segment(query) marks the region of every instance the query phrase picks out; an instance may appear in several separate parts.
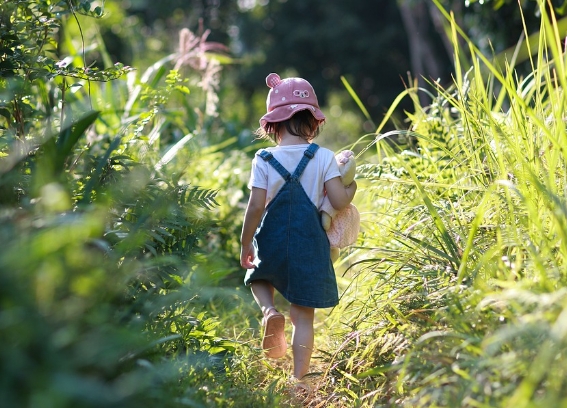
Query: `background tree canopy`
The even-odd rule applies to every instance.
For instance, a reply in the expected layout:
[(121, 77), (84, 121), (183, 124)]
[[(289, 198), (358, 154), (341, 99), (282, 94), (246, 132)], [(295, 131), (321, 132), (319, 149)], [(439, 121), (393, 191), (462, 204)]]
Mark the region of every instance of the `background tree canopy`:
[(323, 0), (301, 2), (270, 2), (265, 6), (240, 13), (240, 31), (237, 40), (238, 50), (243, 59), (243, 65), (239, 83), (248, 92), (254, 91), (263, 81), (266, 72), (287, 72), (309, 78), (317, 92), (322, 105), (326, 105), (328, 92), (342, 88), (340, 75), (347, 76), (368, 108), (376, 112), (386, 108), (402, 89), (402, 82), (409, 68), (407, 37), (400, 30), (402, 23), (396, 2), (355, 0), (347, 2), (330, 2)]
[[(173, 50), (177, 44), (172, 39), (181, 27), (197, 30), (200, 24), (211, 31), (208, 39), (229, 45), (234, 64), (229, 68), (226, 77), (239, 88), (239, 95), (246, 100), (256, 97), (257, 101), (252, 110), (244, 113), (247, 121), (254, 126), (265, 90), (264, 78), (270, 71), (286, 75), (302, 75), (313, 83), (323, 106), (328, 103), (330, 93), (344, 94), (344, 86), (339, 77), (345, 76), (374, 119), (378, 121), (397, 95), (415, 78), (424, 87), (426, 80), (449, 84), (453, 70), (453, 49), (448, 39), (447, 25), (433, 1), (409, 0), (352, 0), (348, 2), (319, 0), (292, 1), (282, 0), (244, 0), (234, 1), (212, 0), (174, 0), (160, 3), (159, 8), (146, 0), (120, 1), (121, 8), (128, 14), (140, 18), (141, 33), (150, 40), (160, 41), (161, 49)], [(515, 1), (466, 2), (461, 0), (442, 0), (440, 4), (454, 13), (456, 21), (483, 51), (496, 54), (516, 44), (522, 34), (522, 14)], [(106, 32), (108, 36), (117, 35), (130, 44), (115, 50), (116, 58), (127, 63), (136, 39), (119, 33), (127, 30), (116, 26)], [(540, 22), (535, 0), (523, 0), (522, 5), (526, 26), (529, 31), (537, 29)], [(354, 106), (348, 97), (341, 97), (342, 103), (350, 109)], [(400, 108), (409, 109), (409, 102), (404, 101)], [(122, 44), (114, 41), (110, 45)]]

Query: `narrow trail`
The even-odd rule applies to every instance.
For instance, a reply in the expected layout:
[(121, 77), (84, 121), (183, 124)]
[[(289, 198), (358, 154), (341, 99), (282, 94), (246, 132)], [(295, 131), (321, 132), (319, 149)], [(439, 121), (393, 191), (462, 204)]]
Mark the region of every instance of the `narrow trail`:
[(293, 355), (291, 346), (292, 326), (289, 317), (289, 304), (281, 296), (276, 295), (276, 307), (286, 317), (286, 324), (285, 329), (288, 348), (286, 355), (279, 359), (270, 359), (265, 357), (260, 348), (262, 334), (260, 324), (261, 315), (259, 309), (247, 308), (246, 315), (242, 318), (252, 322), (258, 322), (249, 331), (249, 342), (253, 355), (249, 367), (255, 366), (258, 371), (258, 376), (264, 379), (258, 386), (264, 391), (278, 393), (282, 398), (282, 406), (297, 407), (341, 407), (339, 395), (335, 390), (333, 377), (329, 374), (329, 356), (333, 355), (336, 350), (327, 349), (334, 342), (326, 322), (329, 318), (332, 309), (320, 309), (315, 312), (315, 349), (312, 356), (310, 370), (305, 379), (312, 391), (308, 394), (299, 394), (291, 392), (292, 386), (289, 380), (293, 372)]

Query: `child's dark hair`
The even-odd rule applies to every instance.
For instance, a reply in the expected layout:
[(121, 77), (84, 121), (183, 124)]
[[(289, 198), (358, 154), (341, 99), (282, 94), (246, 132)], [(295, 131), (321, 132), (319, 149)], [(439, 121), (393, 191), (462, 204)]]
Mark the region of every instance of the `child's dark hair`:
[(300, 137), (309, 142), (315, 138), (320, 132), (320, 127), (321, 121), (315, 118), (309, 110), (301, 110), (293, 115), (291, 118), (281, 122), (267, 122), (265, 126), (258, 129), (255, 134), (262, 138), (271, 140), (278, 144), (278, 136), (284, 128), (291, 134)]

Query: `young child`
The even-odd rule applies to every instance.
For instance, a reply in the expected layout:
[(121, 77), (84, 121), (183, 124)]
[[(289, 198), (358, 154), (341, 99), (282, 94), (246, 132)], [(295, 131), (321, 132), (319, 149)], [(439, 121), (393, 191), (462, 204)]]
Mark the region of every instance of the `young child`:
[(247, 270), (244, 282), (251, 287), (252, 293), (263, 314), (262, 324), (264, 328), (262, 346), (268, 358), (279, 358), (285, 355), (287, 348), (284, 330), (285, 318), (274, 306), (274, 290), (279, 291), (290, 304), (290, 318), (292, 326), (293, 375), (298, 381), (308, 373), (314, 341), (314, 308), (334, 307), (338, 302), (338, 293), (335, 275), (330, 255), (329, 241), (321, 224), (319, 208), (326, 193), (334, 209), (340, 210), (351, 202), (357, 187), (355, 182), (345, 188), (341, 181), (338, 167), (333, 152), (312, 143), (325, 119), (312, 86), (305, 79), (293, 78), (282, 79), (273, 72), (265, 79), (270, 90), (267, 99), (267, 112), (260, 120), (259, 136), (272, 139), (278, 146), (258, 151), (253, 160), (249, 186), (251, 193), (245, 215), (241, 238), (240, 264)]

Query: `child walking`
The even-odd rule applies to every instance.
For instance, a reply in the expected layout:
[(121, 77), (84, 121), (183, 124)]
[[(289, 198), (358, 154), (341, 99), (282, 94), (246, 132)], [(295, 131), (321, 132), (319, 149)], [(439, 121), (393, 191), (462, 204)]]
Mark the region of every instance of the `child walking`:
[(259, 136), (273, 140), (277, 146), (258, 151), (253, 160), (249, 186), (251, 192), (245, 215), (241, 238), (241, 266), (247, 270), (244, 283), (250, 287), (254, 298), (263, 313), (262, 324), (264, 328), (262, 347), (268, 358), (280, 358), (286, 354), (285, 317), (274, 307), (274, 290), (278, 291), (290, 304), (290, 317), (292, 328), (293, 376), (299, 381), (308, 373), (314, 342), (314, 309), (333, 307), (338, 303), (338, 293), (335, 275), (330, 255), (329, 241), (321, 224), (319, 208), (326, 194), (335, 209), (339, 210), (347, 206), (352, 200), (357, 188), (356, 181), (346, 187), (342, 183), (333, 152), (312, 143), (326, 119), (319, 107), (316, 95), (309, 82), (301, 78), (282, 79), (273, 72), (265, 79), (270, 90), (267, 99), (267, 112), (260, 120)]

